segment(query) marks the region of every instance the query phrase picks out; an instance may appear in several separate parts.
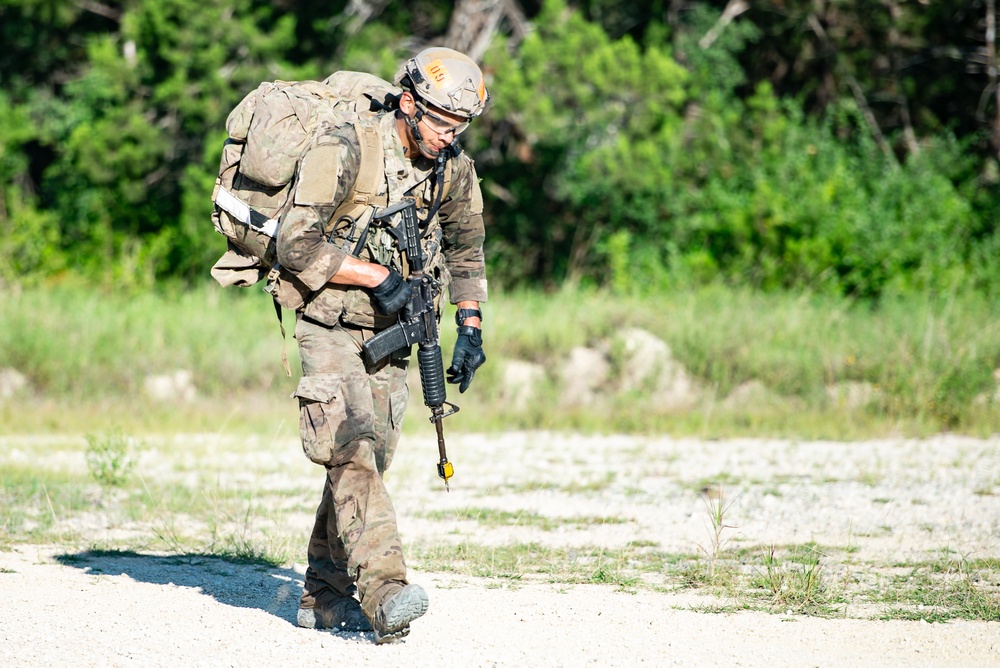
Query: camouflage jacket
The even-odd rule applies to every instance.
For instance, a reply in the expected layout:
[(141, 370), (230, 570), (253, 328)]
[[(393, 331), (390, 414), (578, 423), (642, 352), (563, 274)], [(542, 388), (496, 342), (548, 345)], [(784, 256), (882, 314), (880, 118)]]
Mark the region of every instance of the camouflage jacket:
[[(300, 161), (292, 204), (281, 216), (277, 240), (277, 260), (313, 292), (302, 309), (310, 318), (329, 325), (341, 322), (379, 329), (393, 324), (396, 318), (376, 315), (368, 289), (330, 283), (353, 246), (358, 231), (340, 223), (328, 238), (332, 215), (351, 192), (360, 166), (360, 148), (356, 129), (348, 124), (323, 131)], [(448, 288), (451, 303), (467, 300), (485, 302), (487, 297), (483, 244), (485, 238), (482, 197), (472, 160), (463, 154), (452, 159), (450, 188), (437, 213), (428, 225), (423, 241), (429, 267)], [(405, 195), (417, 198), (419, 219), (426, 217), (431, 194), (432, 161), (422, 158), (413, 163), (405, 157), (392, 112), (371, 119), (382, 139), (384, 158), (384, 177), (380, 179), (376, 200), (379, 206), (397, 202)], [(370, 242), (360, 255), (361, 259), (384, 262), (387, 258), (377, 258)], [(389, 264), (399, 265), (397, 250)]]

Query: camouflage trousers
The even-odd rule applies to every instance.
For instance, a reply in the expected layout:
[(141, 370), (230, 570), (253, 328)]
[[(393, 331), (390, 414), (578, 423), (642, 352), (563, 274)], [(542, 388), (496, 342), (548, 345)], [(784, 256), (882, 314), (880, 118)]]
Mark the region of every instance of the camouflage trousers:
[(395, 452), (408, 397), (406, 376), (410, 350), (403, 350), (369, 369), (361, 356), (361, 343), (374, 333), (369, 329), (323, 326), (300, 316), (295, 329), (304, 373), (295, 393), (300, 402), (300, 428), (303, 451), (314, 462), (326, 467), (326, 478), (308, 549), (308, 565), (300, 607), (323, 607), (326, 601), (357, 593), (364, 612), (371, 620), (383, 595), (406, 583), (406, 569), (393, 506), (381, 479)]

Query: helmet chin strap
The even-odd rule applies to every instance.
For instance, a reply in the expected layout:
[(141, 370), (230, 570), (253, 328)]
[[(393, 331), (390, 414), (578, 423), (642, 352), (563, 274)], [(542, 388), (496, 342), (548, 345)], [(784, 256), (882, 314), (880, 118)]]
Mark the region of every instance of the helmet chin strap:
[(414, 117), (405, 116), (406, 122), (410, 129), (418, 145), (418, 148), (426, 155), (437, 157), (440, 152), (431, 149), (424, 141), (418, 125), (424, 113), (418, 108)]
[(454, 155), (458, 155), (461, 149), (457, 147), (456, 141), (439, 151), (432, 150), (424, 141), (418, 126), (424, 112), (418, 108), (413, 117), (404, 114), (405, 120), (413, 135), (420, 149), (427, 155), (433, 156), (435, 160), (435, 173), (432, 185), (432, 194), (436, 191), (436, 195), (426, 217), (423, 221), (418, 221), (421, 228), (425, 227), (441, 207), (444, 185), (445, 162)]

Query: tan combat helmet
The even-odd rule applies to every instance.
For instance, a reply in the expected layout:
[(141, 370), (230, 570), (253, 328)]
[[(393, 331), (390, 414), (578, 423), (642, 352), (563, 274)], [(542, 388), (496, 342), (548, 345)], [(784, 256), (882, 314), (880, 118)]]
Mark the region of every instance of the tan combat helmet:
[(471, 119), (481, 114), (489, 98), (482, 71), (471, 58), (450, 48), (432, 47), (422, 51), (406, 62), (396, 77), (396, 83), (433, 106), (451, 113)]

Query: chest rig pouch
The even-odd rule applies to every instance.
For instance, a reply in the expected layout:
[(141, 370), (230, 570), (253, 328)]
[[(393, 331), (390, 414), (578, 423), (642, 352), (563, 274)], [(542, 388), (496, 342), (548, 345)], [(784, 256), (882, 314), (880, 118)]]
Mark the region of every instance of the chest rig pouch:
[[(391, 187), (384, 197), (371, 195), (366, 203), (350, 208), (346, 202), (334, 215), (329, 226), (329, 241), (348, 253), (363, 260), (380, 264), (398, 271), (405, 278), (411, 274), (407, 259), (400, 249), (397, 230), (391, 229), (399, 224), (398, 216), (375, 219), (376, 211), (391, 210), (405, 199), (415, 200), (420, 224), (420, 242), (425, 260), (424, 272), (441, 286), (448, 281), (441, 251), (443, 235), (436, 213), (442, 202), (447, 198), (451, 179), (451, 152), (443, 152), (430, 176), (397, 197), (399, 202), (383, 203), (393, 195)], [(339, 321), (346, 324), (379, 330), (395, 324), (397, 315), (386, 316), (377, 312), (372, 301), (370, 291), (333, 285), (322, 292), (338, 291), (342, 306)], [(358, 182), (366, 172), (365, 156), (376, 152), (363, 149)], [(435, 311), (439, 313), (441, 289), (437, 289), (435, 300)], [(313, 315), (307, 304), (306, 315)], [(373, 185), (367, 192), (376, 192)]]

